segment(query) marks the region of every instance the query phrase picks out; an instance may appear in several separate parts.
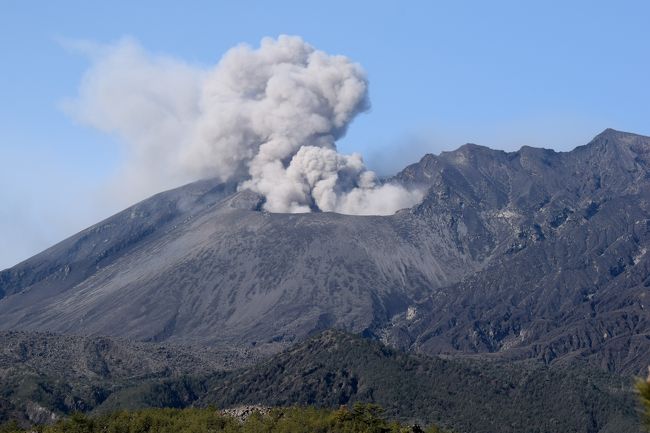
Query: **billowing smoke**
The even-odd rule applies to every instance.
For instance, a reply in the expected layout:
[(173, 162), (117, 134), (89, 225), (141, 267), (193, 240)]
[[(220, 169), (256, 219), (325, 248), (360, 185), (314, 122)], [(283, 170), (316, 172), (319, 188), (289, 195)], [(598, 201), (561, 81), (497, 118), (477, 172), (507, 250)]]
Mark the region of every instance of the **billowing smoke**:
[(343, 136), (354, 117), (369, 108), (367, 79), (361, 67), (342, 56), (332, 56), (317, 50), (297, 37), (281, 36), (277, 39), (265, 38), (257, 50), (242, 44), (228, 51), (214, 68), (208, 69), (192, 66), (171, 58), (147, 55), (134, 41), (125, 40), (112, 47), (94, 50), (94, 64), (84, 77), (78, 99), (67, 103), (67, 109), (79, 120), (101, 130), (118, 134), (127, 145), (127, 165), (120, 175), (131, 191), (144, 194), (202, 177), (218, 177), (224, 181), (233, 181), (266, 197), (265, 209), (272, 212), (308, 212), (313, 210), (332, 211), (349, 214), (390, 214), (401, 208), (409, 207), (421, 199), (421, 193), (393, 184), (381, 184), (372, 171), (366, 169), (359, 154), (343, 155), (336, 152), (336, 141)]

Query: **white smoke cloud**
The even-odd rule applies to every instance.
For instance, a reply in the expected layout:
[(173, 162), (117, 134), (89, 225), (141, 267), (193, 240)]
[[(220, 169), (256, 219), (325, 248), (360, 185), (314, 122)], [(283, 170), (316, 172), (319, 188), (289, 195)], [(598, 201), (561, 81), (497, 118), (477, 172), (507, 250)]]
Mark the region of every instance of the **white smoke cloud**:
[(77, 99), (66, 102), (66, 109), (81, 122), (106, 132), (117, 134), (127, 146), (127, 162), (120, 176), (123, 180), (120, 186), (136, 194), (149, 194), (180, 183), (204, 177), (217, 177), (224, 181), (232, 181), (266, 196), (265, 209), (272, 212), (308, 212), (316, 209), (349, 214), (390, 214), (401, 208), (409, 207), (421, 199), (421, 192), (407, 190), (397, 185), (380, 183), (373, 172), (366, 169), (360, 154), (343, 155), (336, 152), (336, 141), (343, 136), (354, 117), (369, 108), (367, 78), (362, 68), (345, 57), (329, 55), (312, 47), (297, 37), (281, 36), (277, 39), (265, 38), (257, 50), (243, 44), (229, 50), (214, 68), (201, 68), (164, 56), (148, 55), (135, 41), (126, 39), (113, 46), (93, 51), (94, 64), (84, 76)]
[(85, 74), (80, 85), (78, 98), (64, 102), (63, 108), (79, 122), (108, 133), (116, 134), (126, 146), (125, 164), (117, 175), (114, 191), (116, 195), (124, 197), (122, 201), (130, 202), (194, 179), (179, 162), (182, 150), (186, 147), (200, 113), (198, 103), (205, 71), (172, 58), (147, 54), (133, 39), (124, 39), (114, 45), (100, 47), (83, 45), (82, 50), (91, 57), (92, 65)]

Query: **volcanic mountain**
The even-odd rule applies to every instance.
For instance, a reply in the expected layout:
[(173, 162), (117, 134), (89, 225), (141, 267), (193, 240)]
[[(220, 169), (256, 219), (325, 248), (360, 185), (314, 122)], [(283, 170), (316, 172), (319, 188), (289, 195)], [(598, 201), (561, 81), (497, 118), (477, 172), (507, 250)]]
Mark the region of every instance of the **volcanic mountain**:
[(455, 151), (425, 156), (390, 179), (409, 188), (425, 189), (422, 203), (389, 216), (355, 216), (330, 213), (283, 214), (263, 212), (263, 197), (230, 184), (208, 179), (155, 195), (0, 273), (0, 330), (45, 330), (68, 334), (120, 336), (143, 341), (162, 341), (276, 351), (323, 329), (338, 328), (374, 337), (403, 349), (425, 353), (540, 360), (549, 364), (583, 360), (614, 372), (638, 373), (650, 360), (650, 255), (650, 138), (607, 129), (588, 144), (566, 153), (528, 147), (509, 153), (468, 143)]

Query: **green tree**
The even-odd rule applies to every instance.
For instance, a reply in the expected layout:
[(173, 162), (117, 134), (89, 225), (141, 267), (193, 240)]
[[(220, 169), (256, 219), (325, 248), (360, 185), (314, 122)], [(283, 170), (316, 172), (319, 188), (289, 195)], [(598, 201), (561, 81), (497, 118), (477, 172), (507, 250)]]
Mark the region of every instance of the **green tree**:
[(648, 431), (650, 431), (650, 366), (649, 368), (649, 374), (647, 380), (639, 380), (637, 383), (637, 388), (643, 409), (643, 421), (645, 426)]

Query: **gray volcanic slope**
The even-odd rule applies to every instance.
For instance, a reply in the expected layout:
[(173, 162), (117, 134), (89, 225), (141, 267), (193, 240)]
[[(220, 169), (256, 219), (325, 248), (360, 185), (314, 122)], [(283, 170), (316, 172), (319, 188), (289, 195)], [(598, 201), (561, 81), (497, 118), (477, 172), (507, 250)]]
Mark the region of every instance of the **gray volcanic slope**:
[(650, 279), (650, 145), (649, 137), (607, 130), (587, 145), (565, 153), (526, 147), (512, 154), (470, 144), (438, 156), (428, 155), (393, 178), (396, 182), (427, 189), (422, 204), (386, 217), (347, 216), (329, 213), (271, 214), (261, 211), (262, 198), (248, 191), (235, 192), (234, 186), (206, 180), (158, 194), (68, 239), (0, 274), (0, 329), (41, 330), (78, 334), (123, 336), (140, 340), (262, 347), (272, 350), (325, 328), (336, 327), (378, 337), (398, 347), (427, 353), (479, 354), (520, 359), (535, 358), (550, 363), (582, 359), (616, 372), (637, 373), (650, 361), (650, 315), (647, 308)]

